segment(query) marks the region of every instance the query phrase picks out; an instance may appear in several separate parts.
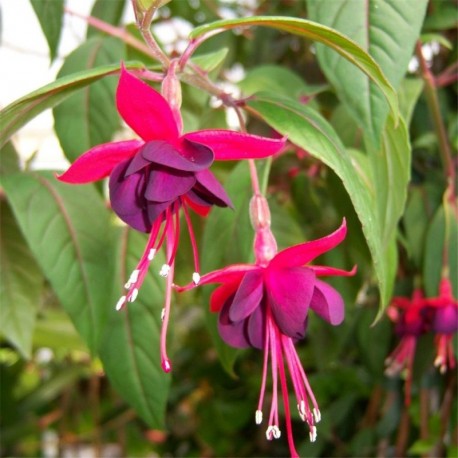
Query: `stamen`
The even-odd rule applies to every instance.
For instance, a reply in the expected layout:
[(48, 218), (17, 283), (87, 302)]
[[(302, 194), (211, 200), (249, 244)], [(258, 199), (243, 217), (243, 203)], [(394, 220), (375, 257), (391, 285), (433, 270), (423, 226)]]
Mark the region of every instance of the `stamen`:
[(281, 437), (281, 433), (280, 429), (276, 426), (274, 426), (273, 429), (273, 435), (275, 439), (279, 439)]
[(255, 415), (255, 421), (257, 425), (261, 424), (262, 423), (263, 415), (262, 411), (260, 410), (256, 410)]
[(200, 278), (201, 278), (199, 273), (198, 272), (194, 272), (192, 275), (192, 279), (193, 283), (197, 286), (199, 283), (200, 282)]
[(313, 413), (315, 420), (316, 423), (319, 423), (321, 419), (321, 415), (320, 411), (316, 408), (313, 408)]
[(161, 368), (162, 366), (163, 371), (167, 373), (171, 371), (171, 365), (169, 360), (167, 359), (163, 359), (161, 363)]
[(271, 425), (267, 428), (266, 433), (266, 439), (270, 441), (274, 439), (279, 439), (281, 436), (281, 432), (277, 425)]
[(149, 261), (152, 261), (154, 258), (156, 253), (156, 249), (155, 248), (151, 248), (149, 251), (148, 255), (147, 257)]
[(161, 321), (164, 321), (166, 310), (165, 312), (165, 308), (163, 308), (161, 312)]
[(135, 288), (131, 291), (133, 292), (128, 296), (128, 301), (132, 303), (133, 302), (135, 301), (138, 295), (139, 291), (137, 288)]
[(121, 296), (117, 303), (115, 307), (116, 311), (118, 311), (122, 308), (126, 301), (126, 296), (124, 295), (122, 296)]
[(138, 279), (140, 271), (139, 269), (135, 269), (131, 274), (131, 275), (128, 281), (125, 285), (125, 288), (128, 289), (135, 283), (139, 280)]
[(310, 438), (310, 442), (315, 442), (317, 437), (317, 430), (316, 426), (312, 426), (310, 429), (309, 436)]
[[(192, 222), (188, 212), (187, 207), (184, 201), (181, 201), (182, 205), (183, 211), (188, 229), (188, 233), (190, 238), (191, 246), (193, 251), (194, 263), (195, 271), (198, 272), (200, 271), (199, 264), (199, 258), (196, 240), (192, 225)], [(199, 283), (193, 280), (196, 285)]]
[(165, 278), (168, 277), (171, 267), (171, 266), (167, 264), (163, 264), (159, 272), (159, 275)]

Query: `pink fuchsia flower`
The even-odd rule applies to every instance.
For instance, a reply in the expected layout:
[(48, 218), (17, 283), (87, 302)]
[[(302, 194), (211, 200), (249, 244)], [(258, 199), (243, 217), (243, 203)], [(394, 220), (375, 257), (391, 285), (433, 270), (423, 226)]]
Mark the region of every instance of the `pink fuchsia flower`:
[[(340, 228), (327, 237), (297, 245), (276, 253), (276, 244), (268, 227), (258, 228), (255, 240), (256, 263), (232, 265), (202, 276), (200, 284), (220, 283), (211, 296), (210, 310), (219, 313), (218, 331), (226, 343), (237, 348), (253, 347), (264, 351), (264, 364), (260, 396), (255, 418), (257, 424), (261, 424), (263, 417), (263, 407), (270, 361), (273, 390), (266, 434), (268, 440), (280, 438), (278, 388), (281, 387), (286, 420), (287, 437), (292, 456), (298, 456), (293, 441), (285, 363), (288, 369), (296, 398), (300, 417), (308, 425), (311, 442), (316, 440), (316, 425), (321, 417), (318, 405), (295, 348), (295, 343), (305, 337), (309, 308), (332, 325), (339, 325), (344, 320), (344, 305), (341, 295), (334, 289), (317, 277), (331, 275), (353, 276), (355, 269), (348, 271), (310, 264), (315, 258), (337, 246), (346, 236), (345, 219)], [(192, 288), (192, 284), (178, 289), (182, 291)]]
[(413, 293), (411, 298), (403, 297), (394, 297), (387, 311), (388, 316), (395, 324), (395, 332), (400, 338), (400, 342), (393, 352), (387, 357), (386, 361), (387, 367), (385, 373), (390, 376), (398, 375), (405, 369), (406, 373), (405, 392), (405, 404), (409, 406), (411, 399), (411, 390), (413, 370), (413, 366), (418, 338), (429, 330), (429, 322), (428, 303), (423, 294), (421, 288), (416, 288)]
[(435, 339), (437, 350), (437, 355), (433, 364), (439, 368), (440, 372), (444, 373), (449, 369), (454, 369), (456, 366), (456, 358), (454, 352), (453, 344), (452, 340), (458, 329), (458, 302), (453, 296), (452, 286), (449, 278), (443, 278), (440, 283), (439, 288), (439, 296), (436, 298), (431, 298), (427, 299), (427, 303), (432, 309), (433, 314), (431, 324), (431, 330), (436, 334)]
[(229, 197), (209, 169), (214, 160), (231, 160), (265, 158), (278, 152), (284, 146), (285, 140), (277, 140), (226, 130), (204, 130), (181, 134), (182, 121), (178, 110), (172, 108), (165, 98), (149, 86), (122, 68), (116, 95), (117, 109), (124, 120), (140, 138), (127, 141), (112, 142), (96, 146), (79, 157), (59, 179), (65, 183), (80, 184), (96, 181), (109, 176), (109, 189), (112, 208), (122, 221), (135, 229), (150, 234), (144, 253), (126, 284), (127, 293), (121, 297), (116, 307), (119, 311), (128, 302), (133, 302), (136, 298), (150, 263), (165, 240), (167, 248), (167, 263), (161, 267), (160, 275), (168, 278), (161, 339), (162, 366), (165, 371), (171, 370), (165, 347), (165, 336), (169, 314), (174, 262), (179, 240), (180, 226), (179, 210), (183, 210), (194, 253), (195, 272), (192, 278), (196, 284), (199, 280), (199, 267), (196, 245), (188, 211), (189, 207), (204, 215), (212, 205), (231, 206)]

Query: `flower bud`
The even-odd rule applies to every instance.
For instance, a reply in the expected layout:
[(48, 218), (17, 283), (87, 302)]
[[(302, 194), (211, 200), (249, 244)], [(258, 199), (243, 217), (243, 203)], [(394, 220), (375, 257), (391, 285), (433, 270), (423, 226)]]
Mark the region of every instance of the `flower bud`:
[(253, 229), (257, 231), (261, 229), (270, 228), (271, 220), (270, 212), (267, 200), (266, 201), (265, 197), (259, 194), (255, 194), (251, 199), (249, 208), (250, 212), (250, 218)]

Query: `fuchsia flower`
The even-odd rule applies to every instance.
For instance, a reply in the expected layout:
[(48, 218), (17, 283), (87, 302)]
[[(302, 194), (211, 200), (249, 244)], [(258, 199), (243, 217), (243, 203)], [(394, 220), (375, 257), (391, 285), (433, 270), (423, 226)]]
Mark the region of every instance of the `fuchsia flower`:
[(394, 297), (387, 311), (388, 316), (395, 324), (395, 331), (400, 337), (400, 341), (398, 345), (386, 360), (387, 368), (385, 373), (390, 376), (398, 374), (404, 369), (406, 369), (405, 396), (405, 403), (409, 406), (411, 399), (411, 390), (413, 366), (418, 337), (428, 331), (428, 312), (427, 301), (424, 297), (422, 290), (418, 288), (413, 291), (412, 298), (400, 297)]
[(439, 288), (439, 296), (435, 298), (429, 298), (427, 301), (433, 312), (433, 316), (431, 324), (431, 330), (436, 334), (435, 341), (437, 349), (437, 355), (434, 362), (434, 366), (439, 367), (440, 373), (445, 373), (447, 369), (454, 369), (456, 366), (456, 359), (454, 352), (453, 344), (452, 340), (458, 329), (458, 302), (453, 296), (452, 286), (449, 278), (443, 278), (440, 283)]
[[(295, 348), (295, 343), (304, 337), (307, 329), (307, 314), (310, 309), (334, 326), (340, 324), (344, 317), (344, 304), (339, 292), (316, 277), (330, 275), (354, 275), (355, 269), (349, 272), (325, 266), (314, 266), (309, 264), (313, 259), (338, 245), (346, 236), (345, 219), (340, 228), (327, 237), (294, 246), (277, 253), (276, 242), (268, 227), (256, 227), (255, 249), (256, 263), (232, 265), (202, 276), (200, 284), (218, 283), (222, 284), (212, 293), (210, 307), (213, 312), (219, 312), (219, 333), (226, 343), (237, 348), (253, 347), (264, 351), (264, 365), (260, 396), (255, 418), (257, 424), (262, 423), (264, 398), (270, 361), (273, 390), (266, 434), (268, 440), (277, 439), (281, 434), (279, 427), (278, 386), (282, 390), (288, 441), (292, 456), (298, 456), (293, 441), (285, 363), (286, 362), (295, 394), (300, 418), (308, 424), (311, 442), (316, 440), (316, 424), (321, 418), (319, 408)], [(191, 284), (178, 289), (182, 291), (192, 288)]]
[(121, 309), (126, 303), (134, 301), (152, 260), (166, 239), (167, 251), (167, 264), (163, 265), (160, 274), (168, 278), (161, 339), (161, 356), (163, 369), (169, 372), (170, 366), (165, 347), (165, 336), (169, 314), (174, 262), (180, 234), (179, 210), (183, 209), (194, 253), (195, 272), (193, 278), (195, 284), (199, 282), (199, 266), (196, 246), (188, 212), (188, 207), (204, 215), (212, 205), (231, 206), (230, 200), (223, 188), (208, 169), (214, 160), (233, 160), (269, 157), (283, 148), (285, 139), (276, 140), (227, 130), (204, 130), (181, 134), (182, 121), (179, 111), (171, 106), (163, 96), (122, 68), (116, 95), (117, 109), (124, 120), (141, 139), (108, 143), (96, 146), (78, 158), (59, 179), (64, 182), (76, 184), (92, 182), (109, 176), (109, 189), (112, 208), (122, 221), (135, 229), (150, 234), (144, 254), (126, 284), (127, 294), (121, 297), (116, 308)]

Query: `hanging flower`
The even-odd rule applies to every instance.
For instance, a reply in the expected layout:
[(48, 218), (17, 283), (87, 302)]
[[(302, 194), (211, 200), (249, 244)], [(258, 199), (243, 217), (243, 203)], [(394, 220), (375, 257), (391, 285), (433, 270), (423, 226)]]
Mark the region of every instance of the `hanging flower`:
[[(346, 271), (329, 267), (309, 265), (316, 257), (330, 250), (344, 240), (346, 233), (345, 220), (339, 229), (327, 237), (294, 246), (277, 253), (275, 240), (269, 229), (270, 222), (263, 218), (255, 218), (256, 237), (254, 246), (256, 257), (256, 264), (235, 264), (202, 276), (200, 284), (220, 283), (211, 296), (210, 310), (219, 313), (218, 327), (220, 335), (227, 344), (237, 348), (253, 347), (264, 351), (264, 364), (259, 401), (255, 416), (256, 424), (263, 422), (263, 407), (270, 361), (273, 390), (266, 433), (267, 440), (280, 438), (278, 388), (282, 390), (288, 442), (292, 456), (298, 456), (293, 441), (285, 363), (288, 369), (296, 398), (300, 418), (308, 424), (310, 441), (315, 441), (317, 433), (316, 426), (321, 417), (319, 408), (295, 348), (295, 343), (306, 335), (308, 310), (310, 309), (334, 326), (340, 324), (344, 318), (344, 304), (341, 296), (335, 289), (317, 277), (329, 275), (353, 275), (356, 270)], [(182, 291), (192, 288), (191, 284), (178, 289)]]
[(456, 366), (456, 358), (454, 352), (453, 344), (452, 340), (458, 329), (458, 302), (453, 296), (452, 286), (449, 278), (443, 278), (440, 283), (439, 288), (439, 296), (436, 298), (431, 298), (427, 299), (427, 303), (432, 309), (431, 331), (435, 333), (435, 342), (437, 349), (437, 355), (433, 364), (439, 368), (440, 372), (444, 373), (449, 369), (454, 369)]
[(423, 294), (421, 288), (416, 288), (413, 293), (411, 298), (403, 297), (394, 297), (387, 311), (388, 316), (395, 324), (395, 332), (400, 338), (399, 344), (386, 360), (387, 367), (385, 373), (391, 377), (400, 373), (405, 369), (406, 373), (405, 392), (405, 403), (409, 406), (411, 399), (411, 390), (414, 360), (418, 337), (428, 331), (429, 327), (428, 303)]
[(200, 278), (197, 249), (188, 211), (189, 207), (201, 214), (206, 214), (212, 205), (224, 207), (231, 206), (229, 197), (209, 169), (214, 160), (233, 160), (269, 157), (283, 148), (285, 141), (265, 138), (253, 135), (226, 130), (204, 130), (181, 134), (182, 121), (178, 110), (170, 105), (163, 96), (122, 68), (116, 95), (117, 109), (124, 120), (140, 138), (127, 141), (112, 142), (96, 146), (79, 157), (59, 179), (64, 182), (76, 184), (92, 182), (109, 176), (109, 191), (112, 208), (122, 221), (137, 230), (150, 234), (144, 253), (126, 284), (127, 293), (121, 297), (116, 307), (119, 311), (128, 302), (133, 302), (136, 298), (150, 263), (165, 241), (167, 249), (167, 263), (162, 266), (159, 274), (168, 278), (161, 336), (161, 357), (163, 370), (170, 371), (170, 364), (166, 352), (165, 338), (169, 315), (174, 262), (179, 240), (180, 227), (179, 210), (183, 210), (193, 249), (195, 268), (192, 280), (197, 284)]

